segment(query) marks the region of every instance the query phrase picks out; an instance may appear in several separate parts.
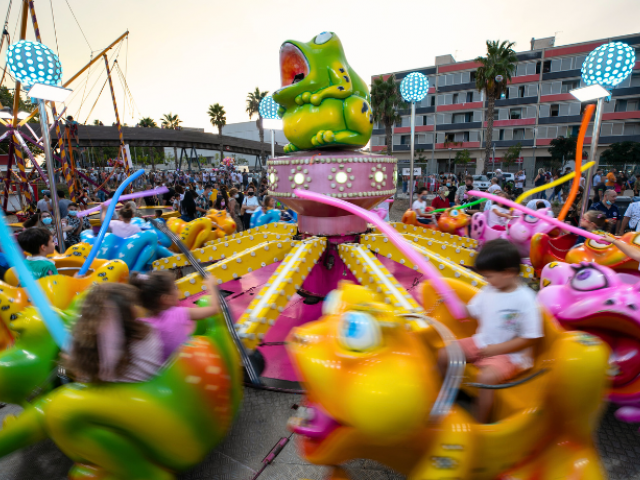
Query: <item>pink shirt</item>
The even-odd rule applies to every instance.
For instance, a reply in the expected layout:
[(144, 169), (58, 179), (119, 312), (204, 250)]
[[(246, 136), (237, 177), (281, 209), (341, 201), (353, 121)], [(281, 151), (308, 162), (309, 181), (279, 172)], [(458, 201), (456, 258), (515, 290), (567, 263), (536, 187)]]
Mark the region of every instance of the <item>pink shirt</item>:
[(167, 360), (178, 347), (188, 339), (194, 328), (194, 323), (190, 318), (188, 308), (182, 307), (173, 307), (161, 312), (156, 317), (143, 318), (142, 320), (152, 325), (158, 333), (163, 344), (163, 362)]
[(117, 236), (124, 238), (126, 238), (135, 234), (141, 232), (141, 228), (136, 225), (118, 220), (110, 220), (109, 227), (112, 233)]

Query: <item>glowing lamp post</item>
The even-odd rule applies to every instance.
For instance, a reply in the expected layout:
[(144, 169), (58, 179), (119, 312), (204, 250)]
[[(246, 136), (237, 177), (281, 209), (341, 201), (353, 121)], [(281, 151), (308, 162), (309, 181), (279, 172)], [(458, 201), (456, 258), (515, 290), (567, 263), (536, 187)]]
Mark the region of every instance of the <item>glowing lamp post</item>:
[[(581, 102), (597, 100), (597, 105), (594, 122), (589, 161), (595, 161), (597, 147), (599, 140), (604, 100), (611, 97), (610, 90), (625, 80), (631, 73), (635, 65), (635, 52), (633, 48), (622, 42), (613, 42), (601, 46), (593, 50), (584, 61), (581, 71), (582, 77), (585, 87), (573, 90), (569, 92)], [(586, 186), (586, 194), (584, 198), (588, 200), (590, 192), (594, 167), (588, 170)], [(584, 201), (582, 206), (581, 217), (584, 215), (588, 201)]]
[(259, 109), (259, 113), (263, 121), (263, 127), (271, 129), (271, 157), (275, 158), (275, 130), (282, 130), (282, 121), (278, 113), (279, 106), (273, 99), (273, 97), (269, 95), (264, 97), (260, 102)]
[(7, 54), (7, 64), (12, 74), (28, 91), (28, 95), (36, 100), (38, 104), (42, 134), (42, 140), (44, 148), (57, 236), (60, 251), (64, 251), (64, 238), (62, 230), (54, 173), (54, 168), (51, 150), (51, 145), (45, 101), (58, 102), (63, 102), (72, 91), (61, 87), (62, 67), (58, 58), (47, 46), (37, 42), (21, 40), (9, 47)]
[(410, 140), (411, 144), (410, 151), (410, 207), (413, 203), (414, 185), (414, 149), (415, 145), (414, 141), (415, 135), (415, 103), (421, 101), (427, 94), (429, 87), (429, 83), (426, 76), (418, 72), (413, 72), (404, 77), (400, 85), (400, 93), (404, 100), (411, 103), (411, 133)]

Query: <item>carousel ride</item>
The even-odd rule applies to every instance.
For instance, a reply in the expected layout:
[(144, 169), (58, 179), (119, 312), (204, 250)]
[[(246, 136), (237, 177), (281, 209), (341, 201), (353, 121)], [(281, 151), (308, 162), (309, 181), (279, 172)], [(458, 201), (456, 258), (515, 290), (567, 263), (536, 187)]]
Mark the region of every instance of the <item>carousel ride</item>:
[[(83, 263), (76, 275), (32, 280), (6, 228), (0, 228), (24, 291), (18, 286), (0, 285), (0, 304), (4, 350), (0, 351), (0, 398), (28, 406), (21, 416), (7, 420), (0, 433), (0, 456), (50, 436), (76, 463), (69, 478), (167, 478), (196, 464), (227, 432), (241, 400), (240, 354), (260, 352), (267, 364), (260, 380), (274, 379), (305, 388), (305, 402), (289, 426), (300, 437), (303, 457), (314, 464), (336, 465), (354, 458), (373, 458), (413, 478), (436, 478), (443, 472), (455, 478), (604, 478), (592, 437), (608, 387), (609, 348), (614, 341), (600, 340), (597, 325), (584, 333), (564, 331), (551, 313), (560, 311), (544, 303), (544, 339), (534, 351), (535, 366), (496, 393), (493, 425), (477, 424), (456, 398), (460, 389), (472, 397), (487, 386), (474, 382), (478, 369), (466, 363), (456, 340), (475, 333), (475, 320), (466, 317), (465, 305), (487, 281), (473, 270), (478, 240), (460, 236), (469, 220), (448, 211), (441, 230), (402, 223), (386, 224), (370, 210), (395, 192), (396, 158), (358, 152), (369, 140), (373, 123), (367, 86), (347, 63), (339, 37), (325, 31), (307, 43), (287, 40), (280, 49), (282, 88), (273, 95), (282, 116), (289, 155), (268, 161), (269, 194), (297, 213), (298, 224), (272, 222), (235, 234), (221, 226), (226, 236), (214, 239), (205, 222), (173, 223), (173, 233), (181, 235), (181, 254), (164, 247), (170, 255), (155, 259), (148, 251), (164, 241), (154, 230), (155, 240), (143, 245), (132, 266), (118, 259), (97, 259), (106, 245), (117, 257), (146, 240), (131, 237), (112, 247), (106, 236), (107, 220), (96, 237), (70, 254)], [(178, 270), (177, 285), (183, 307), (206, 301), (201, 269), (215, 276), (235, 329), (218, 318), (201, 321), (192, 339), (177, 352), (152, 381), (127, 385), (60, 385), (56, 361), (68, 342), (68, 331), (91, 284), (102, 281), (125, 282), (128, 271), (151, 263), (153, 270)], [(507, 237), (526, 245), (538, 232), (538, 221), (564, 230), (547, 212), (535, 212), (524, 210)], [(445, 347), (450, 361), (444, 378), (435, 369), (435, 351)], [(128, 178), (113, 196), (116, 200), (137, 174)], [(533, 278), (533, 267), (522, 265), (522, 276)], [(338, 467), (331, 478), (345, 478)], [(620, 369), (629, 377), (634, 367)], [(111, 219), (115, 201), (105, 215)]]

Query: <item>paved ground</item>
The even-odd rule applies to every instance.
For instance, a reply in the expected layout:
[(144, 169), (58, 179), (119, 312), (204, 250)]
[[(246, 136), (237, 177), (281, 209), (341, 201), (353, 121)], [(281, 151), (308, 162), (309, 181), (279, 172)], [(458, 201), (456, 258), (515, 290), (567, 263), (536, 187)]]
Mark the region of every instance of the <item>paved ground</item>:
[[(301, 398), (296, 395), (246, 389), (243, 406), (231, 432), (223, 443), (208, 455), (205, 461), (192, 470), (179, 476), (179, 480), (250, 480), (261, 466), (261, 461), (280, 438), (287, 435), (286, 422), (291, 413), (291, 406)], [(613, 416), (613, 408), (609, 408), (604, 415), (597, 437), (598, 445), (610, 479), (640, 479), (640, 437), (636, 426), (620, 423)], [(45, 441), (0, 460), (0, 480), (64, 480), (71, 463), (51, 441)], [(260, 476), (260, 480), (296, 480), (304, 478), (320, 480), (326, 475), (327, 469), (306, 463), (299, 456), (294, 442), (290, 442), (271, 466)], [(404, 477), (374, 462), (366, 460), (356, 460), (346, 466), (353, 480), (400, 480)], [(7, 413), (19, 413), (20, 407), (8, 406), (0, 410), (0, 421)]]

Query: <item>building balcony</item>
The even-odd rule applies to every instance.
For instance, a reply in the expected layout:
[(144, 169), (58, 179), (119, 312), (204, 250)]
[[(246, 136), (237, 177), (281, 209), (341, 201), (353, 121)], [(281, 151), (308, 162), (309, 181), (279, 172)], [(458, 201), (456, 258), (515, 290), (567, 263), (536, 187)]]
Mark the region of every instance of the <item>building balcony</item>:
[(484, 102), (479, 101), (477, 102), (468, 102), (446, 105), (441, 105), (436, 107), (436, 112), (454, 111), (461, 110), (480, 109), (484, 107)]

